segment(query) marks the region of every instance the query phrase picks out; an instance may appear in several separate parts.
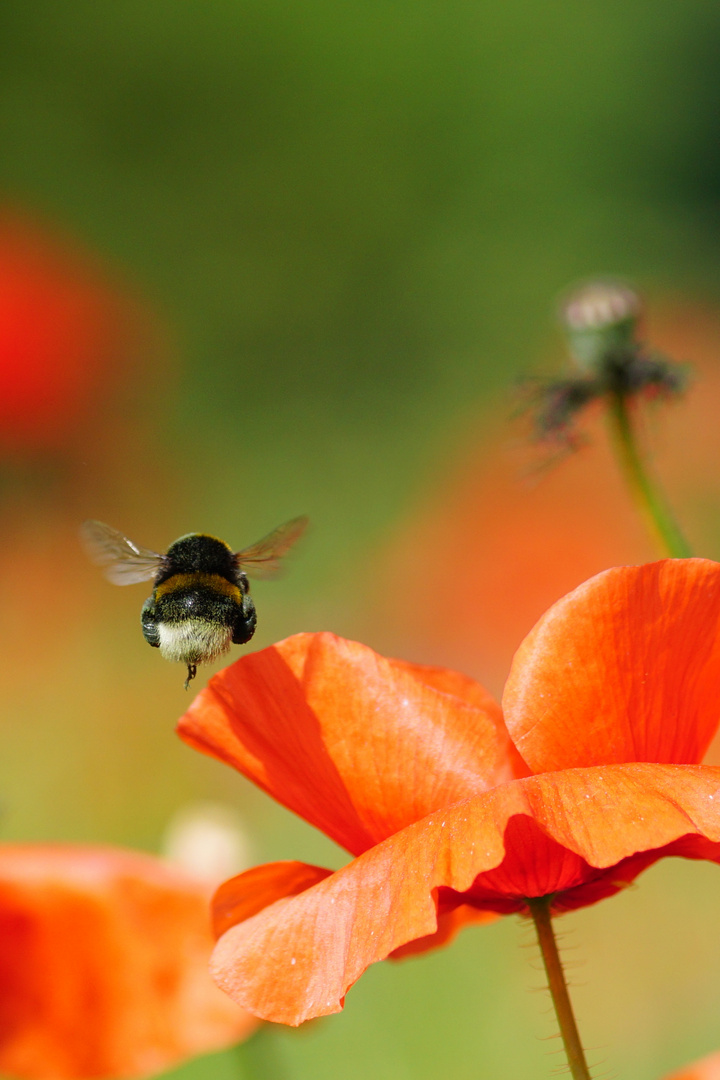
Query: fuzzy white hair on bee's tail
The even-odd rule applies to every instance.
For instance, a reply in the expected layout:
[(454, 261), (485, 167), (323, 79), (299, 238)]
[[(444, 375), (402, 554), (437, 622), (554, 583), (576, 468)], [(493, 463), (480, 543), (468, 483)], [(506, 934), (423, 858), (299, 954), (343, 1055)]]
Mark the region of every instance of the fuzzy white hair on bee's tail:
[(229, 650), (232, 640), (232, 628), (227, 626), (202, 619), (184, 619), (173, 622), (159, 622), (157, 626), (160, 652), (164, 658), (172, 662), (179, 662), (189, 666), (198, 664), (211, 662)]

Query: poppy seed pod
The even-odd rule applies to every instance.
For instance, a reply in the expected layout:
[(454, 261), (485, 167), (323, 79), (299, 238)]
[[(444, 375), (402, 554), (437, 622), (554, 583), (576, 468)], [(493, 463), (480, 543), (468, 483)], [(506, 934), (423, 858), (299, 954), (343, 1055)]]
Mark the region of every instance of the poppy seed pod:
[(595, 281), (586, 284), (575, 290), (561, 304), (561, 319), (567, 334), (572, 355), (579, 367), (585, 371), (594, 372), (608, 356), (632, 348), (641, 307), (639, 296), (627, 286), (613, 281)]
[(647, 398), (675, 396), (683, 390), (687, 380), (686, 369), (646, 346), (635, 334), (641, 305), (637, 294), (624, 285), (600, 281), (587, 284), (570, 295), (561, 307), (561, 317), (567, 333), (571, 354), (579, 370), (560, 377), (528, 379), (524, 385), (525, 407), (532, 417), (535, 438), (542, 441), (553, 440), (571, 448), (579, 442), (574, 426), (576, 418), (595, 400), (626, 402), (641, 395)]

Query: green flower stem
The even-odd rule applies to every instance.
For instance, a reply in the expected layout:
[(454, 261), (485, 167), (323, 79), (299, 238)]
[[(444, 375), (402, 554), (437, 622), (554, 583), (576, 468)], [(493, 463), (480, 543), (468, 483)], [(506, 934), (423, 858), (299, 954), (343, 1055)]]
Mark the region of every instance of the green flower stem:
[(691, 558), (692, 552), (657, 485), (651, 478), (646, 468), (639, 450), (626, 396), (618, 391), (609, 395), (608, 410), (617, 453), (625, 475), (634, 497), (660, 546), (664, 554), (674, 558)]
[(591, 1080), (590, 1074), (584, 1054), (570, 1000), (562, 964), (559, 955), (550, 912), (551, 896), (536, 898), (527, 898), (527, 903), (534, 922), (548, 980), (549, 987), (565, 1048), (571, 1075), (574, 1080)]

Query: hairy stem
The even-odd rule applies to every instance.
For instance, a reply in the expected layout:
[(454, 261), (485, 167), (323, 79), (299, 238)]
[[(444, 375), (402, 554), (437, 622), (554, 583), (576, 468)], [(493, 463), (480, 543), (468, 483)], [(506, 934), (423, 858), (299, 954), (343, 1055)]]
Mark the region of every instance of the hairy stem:
[(639, 449), (626, 396), (621, 391), (609, 394), (608, 409), (616, 449), (624, 474), (635, 499), (653, 534), (665, 555), (676, 558), (687, 558), (693, 554), (659, 488), (648, 472)]
[(550, 912), (551, 896), (527, 899), (527, 903), (534, 922), (548, 980), (548, 983), (573, 1080), (591, 1080), (588, 1068), (573, 1012), (563, 968), (559, 955)]

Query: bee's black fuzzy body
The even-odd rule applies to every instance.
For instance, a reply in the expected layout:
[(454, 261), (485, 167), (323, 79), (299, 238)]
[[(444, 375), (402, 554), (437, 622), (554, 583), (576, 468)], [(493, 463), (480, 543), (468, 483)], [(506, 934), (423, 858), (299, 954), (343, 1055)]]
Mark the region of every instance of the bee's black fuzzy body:
[(304, 532), (308, 523), (307, 517), (301, 516), (286, 522), (249, 547), (236, 551), (217, 537), (200, 533), (187, 534), (175, 541), (165, 554), (138, 545), (117, 530), (97, 520), (88, 520), (81, 526), (81, 538), (92, 560), (103, 567), (108, 580), (117, 585), (127, 585), (153, 580), (153, 592), (143, 606), (141, 619), (144, 638), (167, 659), (185, 664), (188, 670), (186, 685), (195, 677), (197, 664), (212, 661), (227, 651), (231, 644), (244, 644), (252, 638), (256, 625), (255, 607), (249, 593), (248, 575), (266, 579), (278, 575), (281, 559)]
[(256, 611), (249, 593), (248, 577), (239, 569), (233, 552), (223, 541), (205, 534), (190, 534), (175, 541), (163, 558), (161, 567), (154, 584), (153, 592), (143, 606), (141, 619), (144, 638), (168, 659), (187, 664), (190, 669), (198, 663), (209, 662), (226, 652), (231, 643), (242, 644), (252, 639), (256, 625)]

